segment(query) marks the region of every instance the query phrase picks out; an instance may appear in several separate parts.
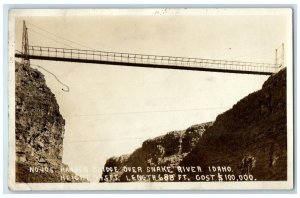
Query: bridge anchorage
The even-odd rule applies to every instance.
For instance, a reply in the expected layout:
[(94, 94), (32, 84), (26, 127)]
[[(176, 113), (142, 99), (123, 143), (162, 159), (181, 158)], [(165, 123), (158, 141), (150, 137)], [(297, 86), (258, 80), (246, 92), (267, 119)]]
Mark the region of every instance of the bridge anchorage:
[(246, 62), (241, 61), (219, 60), (211, 59), (193, 58), (169, 56), (151, 55), (128, 53), (124, 53), (101, 51), (65, 48), (61, 48), (40, 46), (29, 46), (27, 27), (24, 20), (23, 22), (22, 53), (15, 53), (15, 57), (22, 58), (24, 64), (30, 64), (30, 59), (34, 59), (54, 61), (59, 61), (83, 63), (88, 63), (112, 65), (127, 66), (138, 67), (155, 68), (170, 69), (185, 70), (202, 71), (245, 74), (268, 75), (275, 73), (284, 66), (284, 43), (279, 48), (275, 50), (275, 63), (273, 64), (268, 63)]

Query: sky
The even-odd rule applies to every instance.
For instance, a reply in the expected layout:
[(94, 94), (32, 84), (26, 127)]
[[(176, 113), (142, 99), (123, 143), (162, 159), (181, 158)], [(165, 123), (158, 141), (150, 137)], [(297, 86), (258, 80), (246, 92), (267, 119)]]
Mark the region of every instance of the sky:
[[(77, 63), (56, 62), (36, 60), (30, 62), (40, 66), (56, 75), (60, 81), (69, 86), (70, 92), (62, 91), (63, 86), (50, 74), (43, 69), (39, 69), (45, 76), (47, 84), (55, 95), (59, 104), (61, 114), (66, 119), (63, 156), (63, 162), (74, 168), (86, 167), (97, 168), (96, 172), (86, 176), (91, 182), (97, 182), (105, 162), (110, 157), (131, 153), (140, 146), (146, 139), (165, 134), (170, 131), (185, 129), (192, 125), (215, 120), (217, 115), (229, 109), (242, 98), (259, 89), (268, 76), (237, 74), (143, 68)], [(104, 51), (108, 51), (217, 59), (248, 61), (255, 62), (274, 63), (275, 57), (275, 50), (281, 43), (286, 41), (286, 17), (273, 11), (260, 13), (251, 11), (226, 11), (218, 9), (212, 11), (206, 10), (175, 12), (163, 10), (154, 10), (146, 15), (136, 12), (120, 12), (116, 14), (104, 12), (87, 12), (83, 15), (79, 16), (71, 12), (61, 12), (54, 16), (26, 16), (17, 18), (15, 25), (15, 45), (17, 50), (21, 50), (22, 26), (22, 20), (26, 20), (30, 45), (35, 45), (84, 49), (91, 48)], [(78, 169), (77, 174), (83, 175)]]

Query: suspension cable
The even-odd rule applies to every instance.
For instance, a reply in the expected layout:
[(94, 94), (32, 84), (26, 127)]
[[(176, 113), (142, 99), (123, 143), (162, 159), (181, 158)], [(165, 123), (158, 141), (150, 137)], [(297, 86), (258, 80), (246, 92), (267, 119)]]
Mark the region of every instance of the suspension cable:
[(45, 71), (50, 74), (62, 85), (67, 89), (62, 88), (62, 91), (67, 92), (71, 91), (70, 90), (69, 86), (60, 81), (58, 77), (54, 74), (48, 70), (43, 67), (39, 65), (33, 64), (29, 64), (31, 65), (39, 68)]
[(47, 33), (52, 35), (58, 38), (72, 43), (77, 45), (93, 50), (97, 50), (95, 49), (80, 43), (73, 41), (69, 39), (67, 39), (63, 37), (48, 31), (36, 25), (29, 22), (26, 22), (29, 24), (35, 27), (36, 28), (40, 29), (42, 31), (47, 32)]

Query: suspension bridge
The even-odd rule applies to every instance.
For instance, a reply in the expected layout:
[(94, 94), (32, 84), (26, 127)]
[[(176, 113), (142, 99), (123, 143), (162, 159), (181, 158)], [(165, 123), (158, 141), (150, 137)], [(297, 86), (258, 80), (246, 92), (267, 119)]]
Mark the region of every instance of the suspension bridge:
[(67, 48), (63, 48), (42, 46), (35, 46), (29, 45), (28, 36), (28, 28), (23, 20), (22, 50), (15, 53), (15, 57), (20, 58), (27, 64), (30, 64), (30, 60), (33, 59), (53, 61), (59, 61), (83, 63), (89, 63), (110, 65), (125, 66), (151, 68), (171, 69), (215, 72), (249, 74), (262, 75), (270, 75), (277, 72), (280, 68), (284, 67), (284, 45), (282, 44), (279, 48), (275, 50), (275, 63), (262, 63), (226, 60), (206, 59), (200, 58), (178, 57), (171, 56), (151, 55), (131, 53), (125, 53), (91, 50)]

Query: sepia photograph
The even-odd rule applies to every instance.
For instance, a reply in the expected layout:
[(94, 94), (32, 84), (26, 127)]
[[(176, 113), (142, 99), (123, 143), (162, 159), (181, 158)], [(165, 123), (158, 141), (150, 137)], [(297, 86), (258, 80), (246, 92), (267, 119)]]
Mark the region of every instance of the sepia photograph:
[(9, 186), (11, 190), (185, 190), (260, 189), (292, 189), (294, 176), (293, 165), (293, 64), (293, 43), (292, 8), (169, 8), (162, 9), (11, 9), (9, 13), (9, 50), (8, 85), (9, 95)]

